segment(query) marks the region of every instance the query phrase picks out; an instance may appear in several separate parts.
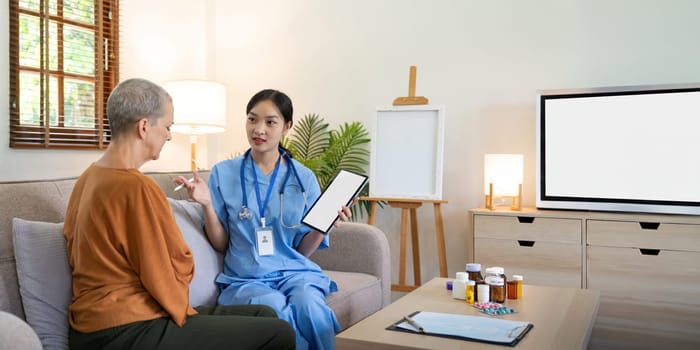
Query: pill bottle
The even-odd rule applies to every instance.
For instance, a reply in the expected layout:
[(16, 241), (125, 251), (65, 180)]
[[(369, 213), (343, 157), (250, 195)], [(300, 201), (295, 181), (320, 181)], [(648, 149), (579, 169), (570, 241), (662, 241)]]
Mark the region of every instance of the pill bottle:
[(477, 263), (467, 263), (466, 266), (466, 271), (470, 280), (472, 280), (478, 283), (479, 282), (483, 282), (483, 277), (481, 273), (481, 264)]
[(453, 283), (452, 294), (454, 299), (459, 299), (464, 300), (466, 296), (466, 283), (468, 279), (468, 276), (466, 272), (456, 272), (456, 278)]
[(502, 267), (494, 266), (496, 267), (490, 267), (486, 268), (485, 272), (484, 279), (489, 276), (496, 276), (502, 278), (504, 282), (504, 285), (507, 280), (505, 273), (505, 269)]
[(513, 279), (506, 281), (507, 297), (509, 299), (518, 299), (517, 288), (517, 281)]
[(490, 293), (490, 301), (500, 303), (504, 303), (506, 297), (505, 282), (502, 277), (490, 275), (492, 276), (486, 276), (485, 281), (489, 287)]
[[(481, 273), (481, 264), (477, 263), (466, 263), (466, 271), (468, 275), (469, 280), (475, 281), (476, 285), (484, 284), (484, 279)], [(478, 288), (475, 287), (475, 300), (478, 300)]]
[(467, 304), (474, 304), (476, 291), (476, 285), (475, 281), (471, 280), (467, 280), (466, 283), (466, 299), (465, 299)]
[(518, 299), (522, 299), (523, 295), (522, 288), (523, 280), (523, 276), (521, 275), (513, 275), (512, 278), (517, 284), (516, 288), (517, 298)]
[(488, 303), (490, 300), (490, 293), (489, 288), (490, 288), (488, 284), (483, 283), (483, 284), (476, 285), (477, 289), (477, 291), (476, 295), (478, 295), (478, 299), (477, 299), (479, 303)]

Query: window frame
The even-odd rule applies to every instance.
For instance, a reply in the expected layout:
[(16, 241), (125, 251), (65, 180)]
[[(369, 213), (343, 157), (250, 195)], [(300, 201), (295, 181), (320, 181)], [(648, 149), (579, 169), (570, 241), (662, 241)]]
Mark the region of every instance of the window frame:
[[(10, 22), (9, 52), (10, 60), (9, 115), (9, 144), (10, 148), (73, 149), (105, 149), (109, 144), (111, 137), (106, 111), (107, 98), (118, 81), (119, 71), (119, 0), (94, 0), (94, 25), (89, 25), (63, 16), (63, 0), (39, 0), (39, 10), (19, 8), (19, 0), (9, 0)], [(64, 72), (62, 29), (66, 25), (93, 32), (95, 36), (94, 59), (95, 67), (94, 76)], [(66, 127), (63, 113), (64, 101), (63, 96), (65, 79), (94, 83), (94, 112), (95, 122), (93, 128)], [(22, 124), (20, 118), (20, 90), (20, 72), (36, 72), (40, 78), (40, 120), (39, 125)], [(19, 30), (20, 14), (38, 17), (40, 25), (40, 67), (20, 66), (20, 34)], [(48, 55), (49, 37), (48, 22), (56, 23), (57, 32), (56, 53), (58, 63), (54, 70), (50, 68)], [(50, 125), (51, 109), (47, 92), (50, 82), (49, 78), (56, 79), (58, 87), (56, 94), (58, 94), (56, 110), (57, 125)], [(56, 4), (56, 14), (50, 14), (49, 1)]]

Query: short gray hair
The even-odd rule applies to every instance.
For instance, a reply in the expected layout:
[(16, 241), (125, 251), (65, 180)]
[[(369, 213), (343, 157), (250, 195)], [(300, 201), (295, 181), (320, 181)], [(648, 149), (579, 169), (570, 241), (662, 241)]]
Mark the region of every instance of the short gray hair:
[(120, 83), (114, 88), (109, 97), (107, 103), (107, 114), (109, 121), (112, 138), (116, 138), (126, 133), (133, 124), (144, 117), (148, 118), (149, 122), (154, 122), (165, 114), (164, 109), (166, 102), (172, 102), (172, 98), (164, 88), (150, 81), (143, 79), (134, 78), (126, 80)]

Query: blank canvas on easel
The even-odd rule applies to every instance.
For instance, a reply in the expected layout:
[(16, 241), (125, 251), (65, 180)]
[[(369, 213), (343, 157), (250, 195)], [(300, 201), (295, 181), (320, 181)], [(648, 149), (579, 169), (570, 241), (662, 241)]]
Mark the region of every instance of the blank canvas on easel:
[(429, 105), (417, 105), (415, 106), (397, 106), (378, 109), (373, 132), (370, 166), (370, 197), (431, 199), (442, 199), (442, 179), (444, 124), (444, 107)]

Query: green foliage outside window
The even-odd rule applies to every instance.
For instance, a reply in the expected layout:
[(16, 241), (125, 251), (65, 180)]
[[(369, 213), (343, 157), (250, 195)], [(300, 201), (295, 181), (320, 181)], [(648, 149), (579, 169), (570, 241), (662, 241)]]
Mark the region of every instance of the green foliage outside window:
[[(63, 0), (63, 17), (65, 24), (49, 20), (48, 67), (50, 71), (60, 71), (66, 75), (61, 78), (50, 76), (48, 85), (50, 126), (59, 126), (59, 113), (64, 119), (61, 126), (81, 128), (94, 128), (96, 124), (95, 113), (95, 65), (94, 0)], [(19, 58), (20, 70), (19, 74), (20, 100), (20, 123), (24, 125), (40, 125), (42, 120), (40, 108), (41, 90), (39, 70), (41, 66), (41, 46), (40, 17), (22, 12), (19, 16)], [(40, 4), (38, 0), (19, 1), (20, 8), (39, 12)], [(56, 1), (50, 1), (49, 6), (49, 14), (57, 15)], [(59, 83), (62, 90), (63, 100), (59, 105)], [(59, 41), (59, 29), (62, 35)], [(58, 56), (62, 51), (62, 57)]]

